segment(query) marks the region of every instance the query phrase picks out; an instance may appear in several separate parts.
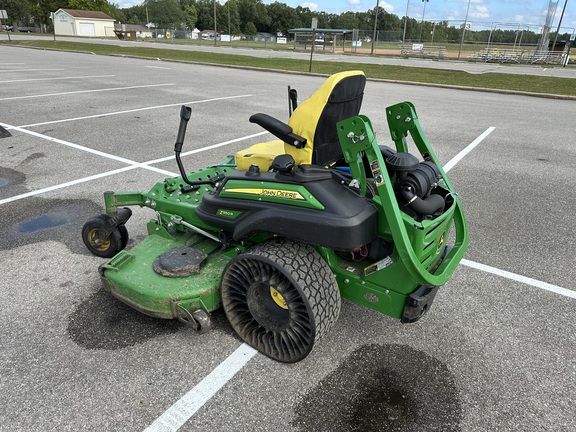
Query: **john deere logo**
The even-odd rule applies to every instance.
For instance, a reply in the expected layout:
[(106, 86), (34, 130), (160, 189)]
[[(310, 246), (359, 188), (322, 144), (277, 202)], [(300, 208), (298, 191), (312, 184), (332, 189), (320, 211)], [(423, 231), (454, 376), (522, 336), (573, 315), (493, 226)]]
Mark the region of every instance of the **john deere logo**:
[(299, 192), (295, 191), (275, 189), (246, 188), (231, 188), (224, 191), (228, 193), (239, 194), (257, 195), (259, 196), (279, 198), (293, 200), (306, 200)]
[(300, 193), (293, 191), (286, 190), (268, 189), (262, 189), (261, 195), (266, 196), (281, 198), (296, 200), (302, 200), (304, 199)]
[(445, 236), (446, 232), (443, 232), (439, 239), (437, 247), (437, 251), (439, 251), (442, 247), (444, 244), (445, 240)]

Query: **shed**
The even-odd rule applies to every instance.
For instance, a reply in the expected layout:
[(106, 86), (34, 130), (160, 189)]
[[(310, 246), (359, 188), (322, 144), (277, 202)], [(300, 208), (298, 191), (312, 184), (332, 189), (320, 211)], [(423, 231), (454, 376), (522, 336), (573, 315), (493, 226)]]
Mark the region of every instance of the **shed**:
[(68, 9), (58, 9), (54, 14), (54, 33), (60, 35), (106, 37), (114, 37), (114, 23), (115, 19), (103, 12), (99, 11), (92, 11)]

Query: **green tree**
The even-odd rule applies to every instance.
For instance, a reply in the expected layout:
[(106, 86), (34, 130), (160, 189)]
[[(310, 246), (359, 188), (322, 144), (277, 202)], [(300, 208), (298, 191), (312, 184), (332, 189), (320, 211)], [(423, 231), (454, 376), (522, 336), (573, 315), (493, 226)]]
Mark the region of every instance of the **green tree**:
[[(301, 23), (299, 27), (308, 28), (311, 26), (312, 18), (314, 17), (318, 17), (317, 14), (313, 14), (311, 10), (307, 7), (304, 7), (298, 6), (295, 8), (297, 15), (298, 15), (300, 19), (300, 23)], [(323, 28), (326, 26), (320, 24), (320, 19), (319, 21), (319, 28)]]
[[(226, 24), (228, 24), (228, 19), (230, 23), (230, 28), (231, 34), (235, 34), (237, 35), (241, 33), (241, 24), (240, 17), (238, 9), (238, 0), (228, 0), (224, 6), (223, 4), (223, 9), (225, 9), (226, 15)], [(230, 14), (229, 19), (228, 17), (228, 13)]]
[(286, 5), (285, 3), (275, 2), (267, 6), (267, 12), (270, 19), (270, 24), (267, 29), (270, 33), (281, 33), (288, 36), (288, 30), (302, 26), (301, 25), (300, 19), (295, 9)]
[(129, 8), (125, 8), (120, 11), (125, 15), (127, 23), (140, 25), (144, 24), (144, 26), (147, 22), (146, 12), (146, 8), (141, 5), (136, 5), (138, 6), (133, 6)]
[(193, 5), (186, 5), (183, 10), (184, 14), (184, 18), (186, 26), (191, 30), (193, 30), (196, 26), (196, 25), (198, 18), (198, 13), (196, 7)]
[(171, 28), (181, 28), (185, 20), (185, 15), (179, 4), (178, 0), (145, 0), (143, 4), (148, 10), (150, 21), (156, 24), (158, 28), (162, 28), (166, 29)]
[(214, 0), (198, 0), (195, 5), (197, 12), (197, 18), (196, 27), (201, 30), (214, 30)]
[(268, 15), (266, 6), (262, 2), (261, 0), (236, 0), (238, 3), (238, 10), (241, 24), (245, 25), (243, 29), (244, 33), (249, 34), (245, 28), (250, 21), (255, 26), (258, 31), (265, 31), (268, 27), (270, 23), (270, 18)]
[(366, 30), (365, 26), (360, 26), (360, 21), (357, 14), (353, 12), (345, 12), (338, 17), (333, 24), (335, 25), (335, 28), (344, 29), (357, 29)]
[(244, 33), (247, 35), (256, 35), (258, 32), (256, 26), (250, 21), (246, 23)]

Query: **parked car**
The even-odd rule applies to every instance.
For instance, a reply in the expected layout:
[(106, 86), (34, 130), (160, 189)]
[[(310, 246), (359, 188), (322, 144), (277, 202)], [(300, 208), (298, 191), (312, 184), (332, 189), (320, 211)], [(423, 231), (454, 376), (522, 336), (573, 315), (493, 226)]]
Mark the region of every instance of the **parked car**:
[(26, 26), (21, 26), (17, 27), (17, 29), (19, 32), (23, 32), (32, 33), (32, 32), (36, 33), (40, 31), (40, 29), (36, 27)]
[(13, 26), (9, 25), (2, 25), (2, 30), (5, 31), (13, 31)]

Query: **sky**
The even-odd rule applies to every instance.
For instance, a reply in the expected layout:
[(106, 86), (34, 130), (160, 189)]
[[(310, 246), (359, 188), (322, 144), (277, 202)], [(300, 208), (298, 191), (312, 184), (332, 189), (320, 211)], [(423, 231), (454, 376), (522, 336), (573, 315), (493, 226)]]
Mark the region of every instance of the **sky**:
[[(430, 0), (426, 3), (422, 0), (380, 0), (379, 4), (388, 12), (395, 14), (401, 17), (405, 15), (408, 6), (408, 16), (421, 21), (423, 16), (426, 21), (439, 20), (454, 21), (454, 25), (459, 25), (456, 21), (463, 22), (466, 16), (466, 12), (469, 5), (468, 20), (474, 29), (480, 30), (491, 27), (495, 23), (514, 23), (535, 26), (531, 30), (536, 30), (537, 26), (541, 26), (545, 23), (546, 15), (550, 0)], [(293, 7), (301, 6), (306, 7), (313, 11), (321, 11), (339, 14), (348, 11), (359, 11), (364, 12), (376, 6), (376, 0), (277, 0)], [(565, 1), (567, 5), (565, 14), (562, 22), (562, 32), (573, 33), (576, 27), (576, 0), (551, 0), (557, 7), (555, 18), (551, 27), (556, 30)], [(141, 4), (142, 0), (112, 0), (112, 3), (118, 4), (121, 8)], [(263, 0), (267, 5), (275, 0)], [(217, 0), (224, 4), (227, 0)]]

